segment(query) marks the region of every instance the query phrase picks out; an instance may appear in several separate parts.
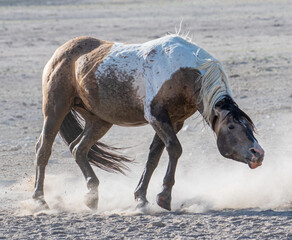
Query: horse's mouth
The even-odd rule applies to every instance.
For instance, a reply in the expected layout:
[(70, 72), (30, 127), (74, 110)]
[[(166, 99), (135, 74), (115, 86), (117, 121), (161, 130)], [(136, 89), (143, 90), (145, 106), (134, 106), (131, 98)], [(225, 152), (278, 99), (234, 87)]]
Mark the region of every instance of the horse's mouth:
[(251, 169), (254, 169), (262, 165), (262, 161), (253, 161), (249, 159), (246, 159), (246, 162)]

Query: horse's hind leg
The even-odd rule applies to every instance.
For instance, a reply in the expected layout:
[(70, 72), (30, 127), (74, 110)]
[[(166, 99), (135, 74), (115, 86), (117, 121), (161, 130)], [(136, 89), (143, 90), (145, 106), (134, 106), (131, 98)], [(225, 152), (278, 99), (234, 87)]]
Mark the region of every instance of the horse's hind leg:
[(44, 185), (45, 169), (48, 162), (50, 156), (53, 143), (57, 133), (65, 116), (68, 111), (65, 107), (62, 111), (58, 111), (58, 115), (53, 112), (47, 116), (45, 116), (42, 132), (36, 145), (36, 174), (35, 189), (33, 194), (33, 198), (39, 201), (41, 204), (46, 205), (44, 198)]
[(42, 88), (43, 92), (43, 111), (44, 119), (42, 132), (36, 145), (36, 174), (35, 189), (33, 194), (33, 198), (37, 200), (42, 204), (46, 205), (44, 198), (44, 185), (45, 169), (51, 154), (52, 146), (55, 138), (65, 117), (70, 110), (72, 105), (74, 94), (74, 89), (72, 83), (72, 76), (68, 75), (62, 74), (62, 71), (68, 67), (66, 62), (61, 62), (56, 68), (48, 64), (45, 69), (43, 75), (43, 84)]
[(70, 146), (71, 151), (85, 178), (87, 183), (87, 187), (89, 191), (85, 197), (85, 203), (89, 208), (94, 210), (97, 209), (98, 201), (98, 189), (99, 181), (89, 163), (88, 158), (88, 153), (90, 149), (96, 142), (98, 140), (111, 128), (112, 124), (106, 122), (98, 118), (88, 114), (84, 115), (85, 114), (81, 115), (84, 117), (86, 123), (83, 131), (76, 140), (71, 143)]

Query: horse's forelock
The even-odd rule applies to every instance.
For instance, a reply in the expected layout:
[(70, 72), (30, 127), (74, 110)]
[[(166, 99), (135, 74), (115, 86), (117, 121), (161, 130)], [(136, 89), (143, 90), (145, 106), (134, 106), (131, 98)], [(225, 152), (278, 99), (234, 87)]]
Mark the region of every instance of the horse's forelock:
[(250, 117), (238, 107), (238, 106), (233, 100), (230, 96), (226, 95), (223, 99), (216, 104), (216, 106), (220, 107), (221, 109), (228, 110), (229, 112), (226, 117), (231, 116), (234, 120), (235, 121), (241, 123), (244, 119), (247, 124), (247, 125), (254, 133), (255, 129), (255, 126)]

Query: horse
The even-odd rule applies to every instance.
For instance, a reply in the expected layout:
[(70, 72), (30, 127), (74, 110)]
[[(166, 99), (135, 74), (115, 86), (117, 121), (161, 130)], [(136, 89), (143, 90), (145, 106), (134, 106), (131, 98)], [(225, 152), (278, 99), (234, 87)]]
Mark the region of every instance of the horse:
[(33, 199), (43, 205), (48, 207), (44, 197), (44, 187), (45, 169), (51, 153), (54, 140), (58, 132), (69, 147), (86, 180), (88, 192), (85, 196), (85, 204), (91, 209), (97, 209), (99, 181), (94, 172), (91, 165), (110, 171), (124, 172), (130, 159), (115, 152), (116, 148), (104, 144), (99, 141), (113, 125), (126, 126), (140, 126), (149, 123), (155, 131), (155, 135), (151, 144), (146, 166), (134, 194), (138, 207), (144, 207), (148, 202), (146, 195), (149, 182), (165, 147), (169, 156), (167, 171), (164, 178), (162, 191), (157, 195), (157, 203), (162, 209), (171, 210), (172, 189), (175, 182), (175, 172), (178, 160), (182, 153), (182, 147), (176, 135), (182, 128), (185, 120), (197, 111), (202, 115), (204, 120), (214, 132), (217, 138), (217, 146), (220, 154), (227, 158), (247, 164), (253, 169), (261, 165), (264, 158), (264, 151), (254, 136), (255, 127), (249, 116), (240, 109), (233, 98), (227, 76), (221, 62), (190, 40), (174, 34), (139, 44), (127, 44), (101, 40), (89, 37), (79, 37), (69, 41), (57, 49), (44, 68), (42, 76), (43, 112), (44, 119), (42, 131), (36, 145), (36, 177)]

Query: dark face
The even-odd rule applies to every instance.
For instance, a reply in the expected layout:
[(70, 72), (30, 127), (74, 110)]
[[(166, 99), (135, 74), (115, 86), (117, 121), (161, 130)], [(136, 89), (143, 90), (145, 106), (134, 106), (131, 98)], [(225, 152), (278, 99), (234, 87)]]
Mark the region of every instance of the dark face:
[(247, 163), (249, 167), (253, 169), (261, 165), (264, 157), (264, 151), (258, 143), (253, 134), (253, 126), (251, 122), (247, 119), (242, 116), (235, 116), (228, 110), (217, 108), (216, 111), (217, 118), (216, 122), (214, 126), (214, 130), (217, 136), (217, 145), (220, 152), (224, 157), (232, 159), (240, 162)]

